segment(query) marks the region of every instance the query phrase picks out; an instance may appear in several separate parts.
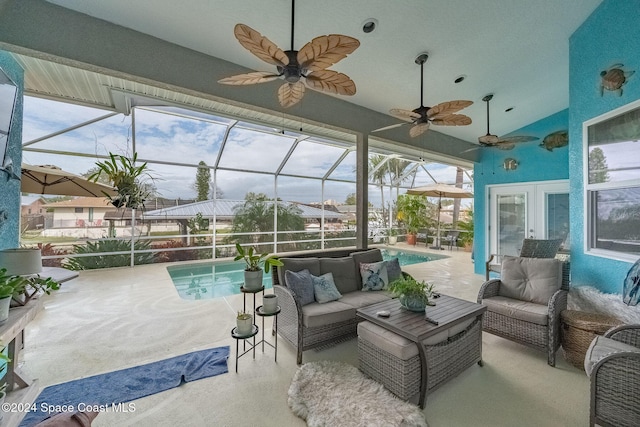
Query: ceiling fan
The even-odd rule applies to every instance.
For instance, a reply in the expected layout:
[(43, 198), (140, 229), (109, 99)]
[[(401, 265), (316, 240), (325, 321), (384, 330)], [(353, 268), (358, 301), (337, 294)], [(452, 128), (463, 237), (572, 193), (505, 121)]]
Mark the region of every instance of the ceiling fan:
[(493, 94), (489, 94), (481, 99), (486, 102), (487, 110), (487, 134), (478, 138), (478, 141), (481, 146), (497, 148), (501, 150), (510, 150), (514, 148), (516, 143), (528, 142), (538, 140), (539, 138), (531, 136), (519, 136), (503, 137), (501, 138), (496, 135), (492, 135), (489, 130), (489, 102), (493, 99)]
[(305, 89), (302, 78), (309, 88), (320, 91), (343, 95), (354, 95), (356, 91), (355, 83), (345, 74), (325, 69), (341, 60), (361, 45), (357, 39), (344, 35), (334, 34), (319, 36), (303, 46), (299, 51), (294, 50), (294, 28), (295, 0), (292, 0), (291, 29), (291, 49), (286, 51), (281, 50), (270, 40), (248, 26), (243, 24), (237, 24), (234, 29), (234, 34), (241, 45), (263, 61), (276, 66), (277, 72), (254, 72), (237, 75), (221, 79), (219, 83), (231, 85), (247, 85), (272, 81), (281, 77), (286, 81), (278, 90), (278, 98), (282, 107), (289, 107), (294, 105), (302, 99)]
[[(414, 110), (392, 109), (388, 112), (393, 116), (414, 125), (409, 130), (410, 137), (416, 137), (426, 132), (429, 128), (430, 124), (446, 126), (461, 126), (471, 124), (472, 120), (468, 116), (454, 113), (473, 104), (473, 101), (461, 100), (457, 100), (445, 102), (438, 104), (433, 107), (425, 107), (423, 104), (424, 80), (424, 64), (428, 58), (428, 53), (422, 53), (415, 59), (415, 63), (420, 65), (421, 69), (420, 106)], [(373, 130), (372, 132), (377, 132), (402, 126), (409, 123), (401, 123)]]

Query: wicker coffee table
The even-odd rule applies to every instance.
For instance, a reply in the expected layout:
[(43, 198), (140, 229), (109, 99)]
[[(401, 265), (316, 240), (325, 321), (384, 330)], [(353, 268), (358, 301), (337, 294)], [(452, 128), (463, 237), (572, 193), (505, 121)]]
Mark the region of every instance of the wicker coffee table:
[(574, 366), (584, 370), (584, 358), (590, 344), (597, 335), (603, 335), (606, 331), (615, 326), (622, 324), (623, 322), (614, 317), (606, 315), (573, 310), (564, 310), (561, 314), (561, 341), (563, 353), (565, 360)]

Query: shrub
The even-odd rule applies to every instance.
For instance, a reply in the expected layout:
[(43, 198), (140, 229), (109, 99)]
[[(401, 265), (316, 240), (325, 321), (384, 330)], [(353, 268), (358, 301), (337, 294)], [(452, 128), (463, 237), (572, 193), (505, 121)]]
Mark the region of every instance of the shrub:
[[(122, 254), (75, 257), (65, 260), (64, 267), (73, 270), (84, 270), (117, 267), (129, 266), (131, 262), (131, 241), (127, 240), (103, 240), (95, 242), (88, 242), (84, 245), (73, 245), (73, 254), (109, 253), (107, 252), (127, 252)], [(153, 263), (155, 255), (152, 253), (134, 253), (134, 263), (137, 265)], [(150, 245), (150, 241), (136, 241), (133, 246), (136, 251), (149, 249)]]

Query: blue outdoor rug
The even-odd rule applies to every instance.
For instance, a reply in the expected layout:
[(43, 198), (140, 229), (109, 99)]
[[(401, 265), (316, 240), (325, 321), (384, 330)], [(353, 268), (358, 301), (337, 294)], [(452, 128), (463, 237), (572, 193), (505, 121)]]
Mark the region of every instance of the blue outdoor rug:
[(112, 405), (130, 401), (177, 387), (183, 383), (227, 373), (227, 360), (229, 356), (229, 346), (215, 348), (197, 351), (155, 362), (126, 369), (80, 379), (44, 388), (36, 400), (31, 412), (27, 414), (20, 425), (25, 427), (32, 426), (54, 414), (46, 412), (66, 404), (72, 412), (90, 405), (101, 405), (112, 409)]

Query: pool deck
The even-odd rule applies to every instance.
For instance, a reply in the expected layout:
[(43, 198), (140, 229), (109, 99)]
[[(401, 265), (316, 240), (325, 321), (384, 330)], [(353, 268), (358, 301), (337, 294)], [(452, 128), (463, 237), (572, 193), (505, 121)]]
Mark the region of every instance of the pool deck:
[[(243, 295), (195, 301), (184, 300), (179, 297), (164, 264), (94, 271), (82, 271), (77, 279), (65, 283), (60, 291), (42, 298), (45, 308), (27, 327), (21, 363), (24, 371), (44, 386), (160, 360), (195, 350), (230, 345), (229, 373), (181, 385), (177, 388), (134, 401), (136, 411), (128, 413), (109, 412), (99, 414), (93, 426), (306, 426), (305, 422), (293, 415), (287, 404), (287, 392), (296, 368), (295, 351), (282, 340), (278, 340), (278, 362), (274, 362), (272, 349), (267, 348), (264, 355), (258, 350), (255, 360), (247, 356), (240, 359), (238, 373), (233, 372), (235, 344), (229, 333), (235, 324), (235, 313), (243, 306)], [(485, 333), (483, 337), (484, 367), (473, 366), (430, 395), (424, 412), (431, 427), (498, 426), (582, 426), (588, 423), (589, 381), (583, 372), (566, 363), (559, 353), (556, 369), (547, 366), (545, 354)], [(469, 252), (440, 251), (449, 258), (408, 266), (404, 269), (418, 279), (432, 281), (442, 293), (474, 301), (485, 277), (474, 274)], [(327, 349), (305, 352), (303, 361), (338, 360), (357, 365), (357, 341), (352, 340)], [(410, 247), (399, 243), (395, 248), (423, 251), (425, 247)]]

